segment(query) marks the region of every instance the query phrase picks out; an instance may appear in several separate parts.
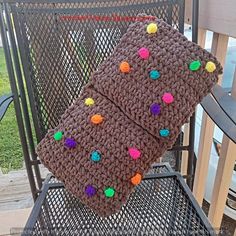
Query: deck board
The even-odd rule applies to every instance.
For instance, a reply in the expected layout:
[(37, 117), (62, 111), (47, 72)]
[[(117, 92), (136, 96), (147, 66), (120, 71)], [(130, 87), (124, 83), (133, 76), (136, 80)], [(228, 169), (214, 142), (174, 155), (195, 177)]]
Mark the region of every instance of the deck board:
[[(0, 211), (10, 210), (15, 209), (19, 209), (32, 207), (33, 203), (32, 195), (31, 194), (30, 187), (26, 171), (25, 169), (20, 169), (22, 170), (12, 171), (7, 174), (0, 174)], [(43, 167), (41, 167), (42, 175), (44, 177), (49, 173), (47, 169)]]

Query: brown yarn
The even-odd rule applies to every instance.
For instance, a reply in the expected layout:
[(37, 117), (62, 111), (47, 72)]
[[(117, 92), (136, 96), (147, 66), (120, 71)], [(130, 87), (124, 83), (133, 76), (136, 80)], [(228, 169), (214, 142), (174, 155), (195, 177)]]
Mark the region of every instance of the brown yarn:
[[(182, 126), (194, 111), (195, 107), (210, 90), (217, 81), (218, 74), (222, 73), (222, 68), (214, 56), (194, 43), (190, 42), (184, 36), (164, 22), (157, 19), (158, 32), (154, 34), (148, 34), (146, 28), (150, 20), (138, 21), (130, 26), (111, 56), (99, 67), (92, 77), (89, 83), (84, 89), (79, 99), (70, 107), (65, 112), (58, 127), (49, 131), (37, 148), (37, 152), (42, 162), (59, 180), (63, 181), (67, 189), (84, 203), (101, 216), (107, 216), (119, 210), (126, 201), (134, 186), (130, 179), (136, 175), (135, 182), (139, 182), (137, 173), (143, 176), (154, 162), (169, 148), (174, 144)], [(147, 48), (151, 54), (148, 59), (141, 59), (137, 51), (143, 47)], [(201, 68), (196, 71), (190, 71), (189, 66), (193, 60), (201, 60)], [(174, 101), (167, 105), (161, 98), (166, 91), (174, 96)], [(129, 148), (137, 148), (141, 153), (140, 157), (135, 160), (129, 155)], [(130, 64), (130, 71), (126, 73), (120, 72), (120, 65), (123, 60)], [(158, 115), (151, 114), (150, 107), (153, 103), (159, 104), (161, 109)], [(216, 68), (215, 72), (208, 72), (205, 68), (207, 61), (215, 62)], [(104, 190), (109, 187), (115, 188), (115, 193), (113, 197), (105, 197)], [(70, 148), (64, 145), (66, 138), (72, 138), (76, 143), (76, 147)], [(152, 70), (158, 70), (161, 77), (153, 81), (148, 73)], [(87, 185), (91, 185), (96, 189), (96, 193), (89, 197), (85, 191)], [(101, 159), (96, 162), (91, 160), (92, 151), (98, 151), (101, 155)], [(57, 131), (63, 131), (63, 138), (57, 141), (52, 138)], [(161, 129), (169, 129), (169, 137), (162, 137), (159, 133)], [(91, 122), (91, 117), (96, 114), (101, 115), (98, 124)], [(95, 103), (90, 105), (85, 105), (85, 98), (92, 98)]]

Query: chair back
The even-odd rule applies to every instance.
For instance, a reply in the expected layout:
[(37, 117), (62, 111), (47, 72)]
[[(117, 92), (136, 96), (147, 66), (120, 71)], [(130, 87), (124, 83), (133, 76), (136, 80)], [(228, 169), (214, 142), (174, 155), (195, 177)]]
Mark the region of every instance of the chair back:
[(36, 133), (39, 142), (44, 136), (48, 129), (56, 126), (65, 110), (79, 95), (83, 87), (88, 81), (94, 70), (110, 55), (129, 25), (135, 20), (138, 14), (143, 13), (156, 16), (164, 20), (182, 32), (184, 27), (184, 0), (126, 0), (110, 1), (112, 0), (100, 1), (89, 0), (73, 1), (50, 0), (48, 1), (21, 1), (12, 5), (11, 9), (13, 15), (24, 72)]

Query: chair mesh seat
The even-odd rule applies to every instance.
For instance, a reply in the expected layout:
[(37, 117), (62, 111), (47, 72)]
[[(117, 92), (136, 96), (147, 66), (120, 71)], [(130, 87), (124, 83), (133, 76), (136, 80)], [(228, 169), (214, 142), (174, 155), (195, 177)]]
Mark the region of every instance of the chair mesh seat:
[(130, 196), (127, 203), (122, 207), (121, 211), (106, 218), (101, 218), (74, 197), (64, 188), (63, 184), (56, 181), (54, 177), (50, 178), (49, 182), (44, 185), (43, 191), (37, 200), (33, 210), (34, 214), (30, 216), (23, 235), (119, 235), (205, 235), (215, 235), (204, 214), (197, 204), (194, 203), (189, 189), (186, 191), (187, 186), (180, 175), (174, 172), (169, 172), (170, 169), (162, 165), (156, 165), (146, 177)]

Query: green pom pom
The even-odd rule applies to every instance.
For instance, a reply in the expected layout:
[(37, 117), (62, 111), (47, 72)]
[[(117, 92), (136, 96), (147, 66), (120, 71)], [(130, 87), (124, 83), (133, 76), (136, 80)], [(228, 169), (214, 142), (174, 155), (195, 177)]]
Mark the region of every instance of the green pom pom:
[(61, 140), (63, 135), (63, 132), (59, 131), (54, 134), (54, 139), (57, 141)]
[(115, 189), (110, 187), (108, 188), (106, 188), (104, 192), (106, 197), (109, 198), (113, 197), (115, 193)]
[(194, 60), (196, 61), (192, 61), (189, 66), (189, 69), (192, 71), (196, 71), (200, 68), (201, 64), (202, 63), (198, 60)]

